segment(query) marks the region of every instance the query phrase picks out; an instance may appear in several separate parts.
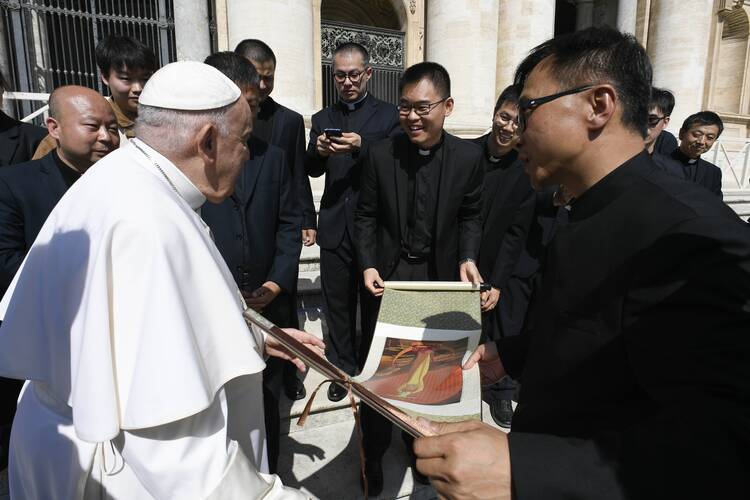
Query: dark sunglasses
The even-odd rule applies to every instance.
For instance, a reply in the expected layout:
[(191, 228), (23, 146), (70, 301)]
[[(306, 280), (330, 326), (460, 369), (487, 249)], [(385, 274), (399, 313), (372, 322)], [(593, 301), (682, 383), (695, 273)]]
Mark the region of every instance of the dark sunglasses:
[(661, 116), (655, 115), (651, 114), (653, 115), (648, 115), (647, 121), (649, 128), (652, 128), (657, 126), (661, 120), (663, 120), (668, 117), (666, 116)]
[(565, 96), (579, 93), (594, 87), (594, 84), (590, 84), (578, 87), (550, 95), (533, 99), (523, 98), (519, 99), (518, 130), (519, 134), (525, 130), (528, 117), (531, 111), (544, 104)]

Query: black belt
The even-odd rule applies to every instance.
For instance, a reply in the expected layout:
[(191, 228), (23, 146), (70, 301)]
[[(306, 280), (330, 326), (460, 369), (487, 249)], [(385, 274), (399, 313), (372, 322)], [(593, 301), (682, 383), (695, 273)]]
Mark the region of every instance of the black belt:
[(428, 259), (428, 255), (417, 254), (413, 254), (403, 249), (401, 253), (401, 258), (411, 263), (417, 263), (424, 262)]

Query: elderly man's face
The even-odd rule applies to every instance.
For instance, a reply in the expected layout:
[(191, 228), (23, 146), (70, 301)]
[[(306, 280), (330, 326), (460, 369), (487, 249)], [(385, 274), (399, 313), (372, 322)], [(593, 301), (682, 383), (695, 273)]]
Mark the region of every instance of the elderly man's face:
[(85, 170), (119, 146), (119, 138), (117, 122), (111, 107), (104, 98), (92, 92), (81, 95), (72, 95), (66, 98), (61, 98), (60, 108), (57, 118), (48, 118), (48, 130), (51, 136), (56, 139), (59, 145), (58, 152), (61, 159), (81, 172)]
[[(563, 184), (562, 180), (568, 168), (575, 163), (576, 158), (580, 155), (588, 141), (588, 131), (581, 116), (583, 94), (579, 93), (558, 98), (530, 110), (518, 110), (525, 115), (526, 128), (521, 133), (517, 146), (519, 156), (535, 188), (546, 185)], [(558, 93), (567, 89), (561, 87), (550, 71), (548, 61), (544, 60), (533, 69), (523, 88), (522, 99), (533, 99)]]
[(236, 181), (242, 169), (249, 158), (248, 140), (252, 132), (252, 123), (250, 107), (245, 99), (240, 98), (225, 116), (229, 132), (227, 136), (218, 135), (215, 184), (215, 196), (206, 196), (211, 201), (220, 201), (231, 195), (234, 190)]

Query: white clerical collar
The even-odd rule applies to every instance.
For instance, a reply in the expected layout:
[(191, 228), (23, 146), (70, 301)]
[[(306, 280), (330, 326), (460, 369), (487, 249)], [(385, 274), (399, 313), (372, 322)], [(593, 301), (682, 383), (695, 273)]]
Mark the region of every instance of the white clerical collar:
[(418, 148), (418, 153), (423, 156), (429, 156), (432, 152), (432, 150), (430, 149), (426, 149)]
[(695, 164), (698, 160), (699, 159), (689, 158), (687, 161), (688, 164)]
[(368, 94), (367, 95), (367, 91), (363, 96), (356, 101), (352, 102), (348, 102), (341, 100), (341, 103), (350, 111), (354, 111), (358, 106), (361, 103), (366, 99)]
[(501, 158), (500, 158), (490, 155), (489, 157), (489, 161), (492, 163), (497, 163), (501, 161)]
[(156, 172), (161, 178), (162, 175), (166, 177), (165, 181), (178, 192), (176, 193), (183, 198), (193, 210), (197, 210), (206, 202), (206, 198), (194, 184), (189, 179), (186, 175), (169, 160), (147, 144), (141, 139), (135, 138), (131, 141), (137, 141), (134, 146), (143, 150), (156, 167), (162, 169), (164, 174)]

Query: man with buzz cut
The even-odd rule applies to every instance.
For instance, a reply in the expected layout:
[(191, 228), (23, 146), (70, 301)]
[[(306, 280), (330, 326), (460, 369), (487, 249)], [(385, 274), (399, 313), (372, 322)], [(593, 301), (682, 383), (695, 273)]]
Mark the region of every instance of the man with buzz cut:
[[(467, 281), (479, 284), (482, 280), (476, 264), (482, 237), (481, 193), (483, 184), (482, 148), (445, 132), (444, 121), (453, 111), (449, 73), (443, 66), (433, 62), (423, 62), (412, 66), (403, 73), (399, 85), (399, 116), (402, 132), (368, 148), (361, 174), (359, 202), (355, 211), (355, 234), (358, 262), (365, 286), (370, 293), (368, 330), (363, 333), (364, 348), (369, 348), (385, 280), (402, 281)], [(362, 406), (361, 420), (366, 464), (365, 471), (370, 493), (376, 495), (383, 489), (382, 458), (390, 444), (391, 424), (368, 406)], [(412, 471), (417, 481), (426, 485), (427, 479), (415, 469), (411, 436), (401, 433), (412, 460)], [(488, 294), (483, 291), (481, 300), (486, 301)]]
[(534, 187), (564, 185), (573, 196), (567, 224), (558, 227), (548, 248), (539, 292), (531, 302), (531, 326), (520, 335), (480, 345), (463, 367), (470, 370), (478, 361), (485, 384), (509, 373), (522, 387), (510, 434), (478, 421), (432, 425), (435, 436), (415, 440), (419, 469), (430, 478), (440, 498), (483, 498), (524, 500), (735, 499), (750, 497), (750, 227), (705, 188), (661, 171), (644, 148), (653, 71), (645, 50), (632, 35), (607, 28), (590, 28), (553, 38), (533, 49), (516, 71), (515, 82), (523, 86), (519, 107), (519, 156)]
[[(97, 45), (95, 51), (96, 61), (102, 81), (109, 90), (110, 95), (107, 99), (117, 119), (121, 145), (123, 145), (131, 138), (135, 136), (135, 121), (137, 117), (139, 97), (146, 83), (151, 76), (159, 67), (157, 59), (152, 49), (138, 40), (128, 36), (119, 36), (113, 35), (105, 38)], [(47, 136), (39, 145), (34, 154), (33, 159), (40, 159), (57, 147), (56, 142), (51, 136)]]
[[(357, 305), (360, 301), (362, 331), (366, 331), (366, 293), (362, 286), (362, 279), (355, 247), (354, 212), (358, 200), (362, 162), (371, 146), (376, 142), (392, 135), (398, 130), (398, 117), (396, 107), (379, 99), (370, 93), (367, 86), (372, 74), (368, 52), (361, 44), (345, 43), (335, 49), (333, 55), (333, 77), (339, 101), (313, 115), (309, 143), (306, 156), (306, 172), (313, 177), (325, 176), (325, 189), (321, 200), (318, 243), (320, 247), (321, 286), (326, 308), (328, 331), (328, 359), (351, 376), (355, 374), (367, 351), (357, 350), (356, 341)], [(328, 390), (329, 401), (340, 401), (346, 394), (346, 389), (332, 383)]]
[[(274, 86), (277, 61), (273, 50), (263, 41), (256, 39), (245, 39), (236, 46), (234, 52), (244, 57), (252, 63), (260, 78), (259, 91), (260, 105), (255, 121), (253, 137), (280, 148), (284, 151), (292, 182), (293, 194), (301, 220), (301, 239), (303, 246), (315, 245), (317, 232), (316, 214), (311, 187), (304, 168), (305, 134), (304, 121), (302, 115), (276, 102), (271, 96)], [(285, 394), (292, 400), (298, 400), (306, 397), (306, 390), (294, 367), (287, 363), (283, 370), (283, 385)], [(297, 274), (295, 272), (295, 285), (291, 293), (289, 324), (280, 326), (298, 327), (296, 290)]]

